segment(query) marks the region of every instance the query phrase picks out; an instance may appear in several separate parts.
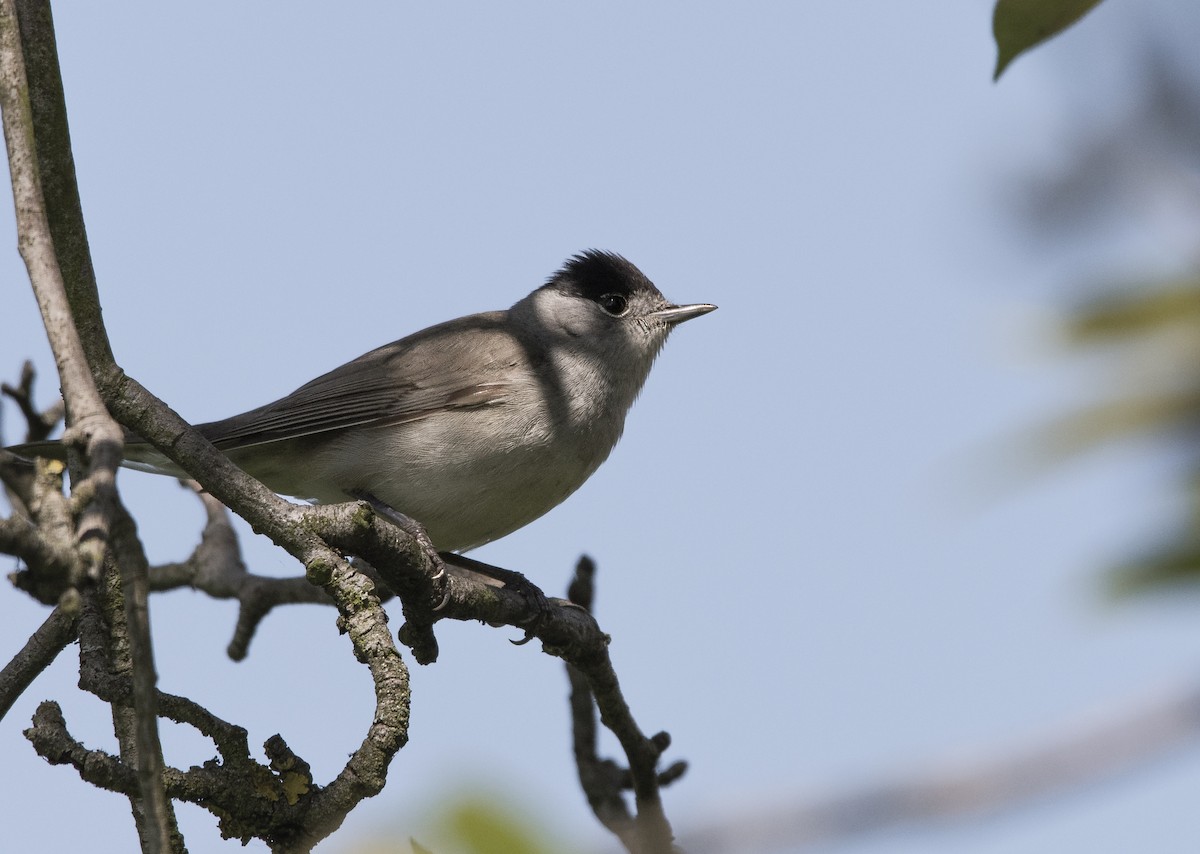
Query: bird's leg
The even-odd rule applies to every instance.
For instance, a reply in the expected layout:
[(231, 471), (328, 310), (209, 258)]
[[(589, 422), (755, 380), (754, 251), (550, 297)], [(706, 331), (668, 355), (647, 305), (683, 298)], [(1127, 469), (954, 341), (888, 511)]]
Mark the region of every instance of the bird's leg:
[(499, 582), (504, 586), (523, 596), (538, 613), (527, 624), (525, 637), (521, 640), (512, 642), (518, 645), (526, 643), (533, 638), (534, 633), (550, 610), (550, 604), (543, 591), (519, 572), (502, 568), (451, 552), (440, 552), (440, 557), (449, 567), (484, 576)]
[[(433, 580), (440, 580), (446, 571), (446, 566), (441, 554), (436, 549), (422, 525), (418, 522), (382, 501), (370, 493), (363, 490), (350, 490), (347, 494), (354, 499), (365, 501), (379, 515), (393, 524), (415, 539), (430, 560), (432, 564), (438, 568)], [(434, 610), (439, 610), (447, 603), (443, 601)]]
[[(521, 595), (528, 601), (537, 613), (526, 629), (525, 638), (513, 643), (520, 645), (528, 642), (550, 609), (549, 602), (543, 591), (527, 579), (522, 573), (502, 568), (451, 552), (438, 552), (421, 524), (416, 520), (397, 510), (365, 490), (354, 490), (347, 492), (351, 497), (367, 502), (377, 514), (396, 525), (415, 539), (439, 568), (439, 577), (448, 567), (468, 573), (473, 573), (495, 581)], [(433, 611), (439, 610), (447, 603), (443, 601)]]
[[(420, 523), (382, 501), (372, 494), (363, 490), (353, 490), (348, 492), (351, 497), (367, 502), (379, 515), (396, 525), (417, 540), (436, 565), (440, 567), (439, 572), (444, 572), (447, 566), (468, 573), (474, 573), (493, 580), (523, 596), (537, 613), (526, 629), (525, 638), (514, 643), (520, 645), (532, 639), (537, 628), (550, 610), (550, 605), (543, 591), (518, 572), (501, 568), (451, 552), (438, 552)], [(435, 610), (445, 606), (444, 600)]]

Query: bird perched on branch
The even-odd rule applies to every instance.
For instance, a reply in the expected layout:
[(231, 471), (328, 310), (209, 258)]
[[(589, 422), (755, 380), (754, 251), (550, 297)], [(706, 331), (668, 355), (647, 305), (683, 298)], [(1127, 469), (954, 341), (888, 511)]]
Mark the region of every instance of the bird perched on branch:
[[(593, 250), (575, 255), (543, 285), (507, 310), (476, 314), (439, 324), (369, 352), (270, 404), (218, 421), (198, 425), (196, 429), (240, 467), (277, 493), (325, 504), (361, 496), (420, 522), (439, 551), (460, 552), (495, 540), (535, 520), (567, 498), (606, 460), (622, 433), (626, 417), (670, 331), (678, 324), (715, 310), (712, 304), (672, 305), (637, 267), (617, 254)], [(187, 475), (149, 443), (130, 435), (123, 465), (179, 478)], [(37, 442), (9, 449), (21, 457), (65, 457), (65, 449), (59, 442)]]

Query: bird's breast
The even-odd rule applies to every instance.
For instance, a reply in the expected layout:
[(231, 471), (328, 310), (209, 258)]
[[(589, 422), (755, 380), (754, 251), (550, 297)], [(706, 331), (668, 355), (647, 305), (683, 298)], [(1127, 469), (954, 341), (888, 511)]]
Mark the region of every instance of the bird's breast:
[(315, 478), (325, 483), (335, 478), (347, 483), (342, 491), (367, 490), (384, 502), (423, 523), (438, 549), (456, 551), (472, 548), (508, 534), (546, 513), (578, 489), (608, 456), (620, 435), (622, 423), (593, 418), (582, 424), (545, 399), (526, 399), (462, 411), (448, 411), (402, 425), (348, 431), (314, 456), (314, 469), (325, 470)]

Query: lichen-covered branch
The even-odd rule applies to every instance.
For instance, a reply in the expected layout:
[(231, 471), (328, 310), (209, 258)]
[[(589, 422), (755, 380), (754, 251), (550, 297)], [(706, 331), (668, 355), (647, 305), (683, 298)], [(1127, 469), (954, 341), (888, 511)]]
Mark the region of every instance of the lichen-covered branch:
[[(383, 612), (372, 594), (373, 583), (347, 565), (345, 576), (337, 569), (330, 583), (346, 594), (353, 592), (360, 602), (347, 603), (342, 595), (342, 623), (359, 657), (367, 662), (375, 679), (377, 703), (373, 725), (338, 777), (324, 788), (313, 781), (307, 765), (278, 735), (267, 742), (268, 766), (251, 760), (245, 730), (225, 722), (189, 699), (156, 692), (155, 701), (161, 715), (192, 726), (214, 741), (221, 759), (187, 771), (165, 768), (163, 776), (169, 797), (203, 805), (219, 818), (223, 835), (241, 839), (260, 838), (280, 851), (306, 851), (335, 830), (358, 802), (382, 790), (390, 760), (407, 739), (409, 700), (408, 674), (391, 641)], [(104, 603), (87, 597), (80, 620), (80, 686), (121, 710), (134, 703), (134, 686), (127, 672), (113, 668), (112, 638), (106, 627)], [(33, 728), (26, 733), (40, 754), (52, 761), (73, 763), (85, 779), (95, 782), (84, 759), (105, 769), (97, 784), (129, 795), (134, 778), (127, 773), (135, 767), (129, 756), (101, 756), (70, 739), (60, 712), (44, 703)]]
[[(245, 755), (221, 753), (221, 758), (184, 771), (171, 767), (166, 768), (163, 775), (167, 794), (171, 798), (201, 805), (218, 817), (222, 835), (246, 842), (260, 836), (260, 828), (270, 828), (265, 840), (277, 851), (300, 851), (305, 849), (292, 845), (289, 823), (303, 820), (296, 807), (310, 784), (304, 777), (306, 765), (291, 753), (281, 738), (274, 736), (268, 753), (285, 761), (271, 766), (258, 764)], [(100, 750), (90, 749), (71, 735), (58, 703), (42, 702), (33, 716), (32, 725), (24, 733), (38, 753), (52, 764), (65, 764), (74, 767), (84, 781), (106, 790), (136, 797), (138, 786), (135, 770), (121, 758)]]

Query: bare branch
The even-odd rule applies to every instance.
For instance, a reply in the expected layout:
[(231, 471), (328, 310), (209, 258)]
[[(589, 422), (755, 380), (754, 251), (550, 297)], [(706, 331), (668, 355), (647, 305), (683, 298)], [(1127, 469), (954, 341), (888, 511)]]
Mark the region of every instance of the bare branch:
[(25, 442), (35, 442), (45, 439), (63, 419), (65, 406), (61, 398), (44, 411), (38, 410), (33, 399), (33, 390), (36, 373), (32, 362), (27, 360), (23, 363), (19, 383), (15, 386), (0, 382), (0, 393), (12, 399), (17, 405), (26, 421)]
[[(147, 690), (133, 659), (133, 645), (127, 623), (127, 610), (122, 593), (122, 577), (113, 560), (109, 560), (98, 585), (89, 585), (82, 593), (79, 620), (80, 646), (80, 685), (110, 703), (114, 728), (123, 762), (134, 771), (138, 785), (130, 796), (130, 803), (143, 851), (182, 851), (182, 845), (171, 806), (165, 795), (161, 751), (157, 741), (157, 719), (154, 698), (149, 701), (138, 692)], [(114, 526), (114, 544), (127, 538), (119, 518)], [(97, 686), (108, 688), (114, 681), (121, 686), (121, 691), (95, 690)], [(160, 792), (158, 805), (146, 794), (156, 789)], [(147, 714), (153, 726), (153, 735), (145, 733)]]
[[(357, 802), (382, 790), (390, 760), (407, 739), (409, 700), (408, 675), (386, 628), (386, 618), (372, 594), (373, 584), (347, 565), (345, 577), (336, 569), (329, 585), (337, 585), (342, 597), (361, 600), (354, 608), (343, 608), (342, 624), (360, 658), (366, 662), (375, 678), (376, 710), (373, 725), (338, 777), (325, 788), (314, 785), (308, 767), (277, 735), (268, 742), (269, 769), (250, 760), (244, 729), (226, 723), (188, 699), (157, 692), (156, 698), (161, 714), (179, 722), (188, 723), (214, 740), (224, 762), (182, 772), (167, 768), (163, 774), (169, 796), (205, 806), (221, 818), (223, 834), (245, 840), (256, 836), (285, 851), (306, 851), (337, 828)], [(99, 611), (85, 599), (84, 617), (81, 621), (81, 687), (117, 707), (128, 707), (133, 699), (133, 684), (126, 673), (113, 671), (103, 650), (108, 641), (102, 620), (92, 619)], [(43, 752), (45, 743), (62, 746), (61, 732), (48, 742), (35, 729), (27, 733), (41, 754), (53, 762), (55, 754)], [(113, 771), (104, 776), (115, 787), (125, 779)], [(119, 761), (123, 767), (133, 766), (124, 753)]]
[(17, 699), (41, 672), (53, 662), (58, 655), (76, 636), (77, 606), (75, 610), (60, 606), (54, 610), (28, 640), (25, 645), (0, 672), (0, 720), (4, 717)]
[[(240, 839), (244, 844), (252, 838), (263, 838), (276, 852), (306, 852), (312, 846), (295, 840), (295, 826), (307, 821), (308, 807), (306, 798), (310, 785), (307, 763), (295, 755), (278, 735), (267, 741), (266, 750), (272, 761), (272, 767), (263, 766), (245, 757), (222, 753), (223, 762), (212, 761), (185, 771), (169, 767), (163, 773), (169, 797), (206, 807), (217, 816), (223, 837)], [(75, 768), (83, 780), (104, 789), (134, 797), (138, 790), (136, 774), (125, 761), (104, 751), (89, 749), (70, 734), (60, 708), (55, 702), (43, 702), (35, 713), (31, 727), (24, 733), (38, 753), (52, 764), (68, 764)]]
[(171, 804), (166, 798), (163, 781), (164, 764), (157, 723), (156, 679), (148, 610), (148, 563), (131, 517), (118, 501), (112, 525), (112, 560), (119, 572), (119, 587), (124, 620), (122, 628), (127, 636), (130, 650), (129, 660), (132, 672), (133, 718), (136, 769), (152, 833), (147, 848), (151, 851), (183, 851), (183, 846)]
[(35, 140), (35, 127), (16, 2), (6, 0), (0, 8), (0, 73), (4, 126), (18, 226), (18, 246), (29, 273), (55, 357), (65, 397), (76, 419), (103, 418), (103, 408), (92, 382), (82, 342), (74, 326), (46, 212)]
[(104, 554), (117, 467), (124, 441), (120, 427), (110, 418), (93, 381), (84, 346), (73, 319), (49, 221), (42, 184), (43, 168), (33, 104), (43, 92), (30, 84), (43, 78), (27, 76), (25, 53), (28, 44), (45, 63), (52, 61), (51, 76), (58, 77), (48, 5), (25, 3), (19, 16), (15, 0), (0, 2), (0, 100), (17, 218), (19, 251), (24, 259), (56, 362), (71, 424), (66, 437), (84, 450), (89, 461), (88, 479), (95, 499), (85, 511), (79, 525), (79, 546), (89, 571), (97, 573)]
[(75, 328), (79, 331), (87, 361), (94, 373), (98, 365), (110, 364), (113, 360), (101, 313), (95, 278), (78, 189), (52, 15), (49, 0), (12, 0), (8, 5), (16, 8), (24, 61), (30, 123), (23, 117), (22, 122), (30, 131), (36, 151), (40, 197), (62, 280), (70, 303)]
[[(637, 725), (621, 693), (605, 644), (586, 654), (568, 658), (567, 670), (570, 683), (575, 756), (581, 785), (597, 818), (616, 835), (631, 854), (670, 854), (673, 850), (671, 828), (662, 809), (659, 787), (679, 778), (686, 770), (686, 763), (678, 762), (660, 775), (657, 770), (658, 759), (669, 746), (671, 740), (665, 731), (647, 739)], [(590, 612), (594, 597), (595, 564), (586, 555), (579, 560), (569, 592), (571, 602)], [(596, 750), (597, 738), (593, 700), (600, 710), (602, 722), (619, 738), (630, 766), (625, 770), (611, 760), (600, 760)], [(626, 788), (634, 789), (637, 814), (632, 815), (621, 793)]]
[[(19, 382), (15, 387), (6, 383), (0, 384), (0, 394), (14, 400), (26, 419), (25, 441), (38, 441), (45, 438), (64, 417), (65, 406), (61, 397), (45, 411), (38, 411), (33, 401), (33, 388), (36, 375), (32, 362), (26, 361), (23, 365)], [(0, 450), (0, 481), (3, 485), (10, 504), (19, 515), (29, 516), (28, 506), (30, 502), (35, 468), (26, 461)]]
[(33, 716), (33, 725), (23, 733), (33, 744), (38, 753), (52, 764), (71, 764), (77, 769), (84, 780), (106, 790), (120, 792), (134, 798), (137, 792), (137, 782), (135, 773), (118, 759), (100, 751), (90, 751), (72, 737), (68, 731), (60, 708), (56, 702), (42, 702)]
[[(524, 628), (539, 617), (525, 597), (506, 588), (484, 582), (472, 573), (458, 573), (452, 565), (444, 576), (410, 535), (378, 516), (366, 504), (350, 503), (298, 509), (306, 515), (306, 526), (339, 549), (358, 555), (353, 566), (374, 583), (377, 596), (384, 602), (398, 589), (404, 592), (409, 615), (421, 610), (428, 625), (445, 618)], [(274, 606), (289, 604), (335, 604), (331, 597), (304, 577), (273, 578), (247, 572), (226, 507), (194, 483), (189, 483), (205, 507), (206, 523), (200, 544), (186, 561), (154, 567), (150, 576), (151, 590), (167, 590), (189, 585), (216, 598), (235, 598), (241, 605), (235, 636), (229, 647), (229, 655), (237, 660), (245, 656), (253, 628)], [(588, 613), (562, 600), (550, 600), (550, 609), (535, 633), (560, 657), (601, 648), (608, 640)], [(400, 631), (401, 639), (413, 647), (411, 628), (407, 623)], [(428, 661), (428, 651), (417, 650), (418, 661)], [(413, 567), (408, 558), (420, 561)]]
[[(304, 851), (334, 830), (358, 801), (381, 790), (390, 760), (407, 739), (409, 700), (408, 674), (392, 640), (373, 583), (343, 558), (352, 553), (370, 562), (402, 601), (408, 622), (405, 635), (419, 661), (432, 661), (437, 653), (432, 624), (444, 617), (530, 626), (547, 651), (571, 661), (587, 680), (606, 724), (617, 734), (630, 760), (630, 781), (637, 800), (637, 851), (669, 851), (671, 834), (658, 797), (657, 759), (669, 742), (664, 733), (647, 740), (629, 714), (607, 654), (605, 637), (583, 609), (555, 605), (544, 614), (513, 591), (449, 574), (419, 536), (379, 522), (364, 504), (302, 509), (280, 499), (236, 467), (184, 421), (115, 365), (104, 330), (75, 181), (49, 7), (46, 0), (0, 0), (0, 50), (4, 121), (20, 229), (20, 242), (59, 367), (70, 422), (65, 441), (86, 451), (88, 477), (76, 485), (72, 501), (85, 500), (77, 539), (85, 567), (98, 570), (111, 534), (125, 589), (131, 634), (126, 637), (116, 589), (106, 580), (106, 603), (86, 604), (80, 619), (80, 635), (104, 634), (107, 658), (81, 657), (81, 680), (93, 685), (110, 678), (130, 684), (139, 735), (155, 725), (152, 659), (144, 640), (145, 560), (115, 495), (113, 475), (121, 450), (121, 432), (106, 414), (105, 407), (203, 485), (204, 489), (303, 563), (308, 581), (321, 587), (339, 608), (339, 623), (375, 681), (376, 713), (370, 730), (337, 779), (323, 790), (313, 786), (303, 762), (279, 742), (269, 750), (275, 770), (299, 785), (284, 800), (298, 810), (284, 822), (277, 820), (283, 805), (272, 805), (266, 830), (237, 818), (261, 806), (261, 797), (243, 807), (216, 792), (216, 769), (205, 767), (190, 777), (207, 804), (219, 804), (237, 836), (259, 835), (279, 850)], [(158, 797), (164, 784), (175, 794), (181, 773), (169, 768), (157, 774), (143, 766), (142, 786), (130, 785), (131, 766), (142, 761), (130, 754), (123, 694), (111, 698), (123, 753), (117, 764), (98, 759), (106, 785), (125, 791), (134, 800)], [(60, 716), (48, 710), (31, 732), (55, 736), (59, 759), (88, 771)], [(22, 57), (22, 43), (29, 58), (28, 79)], [(250, 625), (260, 618), (246, 606)], [(151, 751), (154, 745), (139, 742), (138, 751)], [(157, 845), (164, 851), (175, 839)]]
[[(226, 650), (233, 660), (243, 660), (258, 625), (274, 607), (286, 604), (311, 604), (334, 605), (334, 600), (323, 590), (304, 577), (279, 578), (256, 575), (248, 571), (242, 558), (240, 546), (227, 509), (217, 500), (203, 491), (196, 482), (188, 481), (183, 484), (196, 493), (205, 510), (206, 521), (199, 545), (185, 561), (152, 567), (149, 578), (151, 590), (168, 590), (186, 586), (202, 591), (217, 599), (237, 599), (239, 612), (233, 638)], [(376, 585), (382, 602), (392, 594)]]
[[(78, 198), (49, 7), (45, 0), (22, 0), (18, 19), (17, 0), (0, 0), (0, 85), (22, 249), (58, 363), (71, 424), (65, 439), (85, 445), (91, 465), (87, 480), (75, 490), (95, 497), (81, 519), (79, 540), (87, 565), (98, 568), (115, 505), (113, 473), (121, 451), (121, 430), (106, 416), (105, 406), (197, 477), (205, 488), (300, 560), (311, 579), (334, 598), (357, 657), (369, 666), (376, 688), (376, 718), (369, 734), (340, 777), (309, 806), (314, 826), (293, 828), (299, 845), (332, 831), (356, 802), (382, 788), (388, 762), (407, 737), (408, 707), (407, 673), (386, 628), (386, 617), (368, 581), (307, 529), (303, 511), (279, 499), (237, 468), (163, 404), (123, 374), (113, 360), (104, 330)], [(137, 654), (133, 662), (152, 678), (152, 663)], [(31, 58), (27, 79), (22, 53), (22, 38)], [(67, 266), (66, 282), (55, 255), (56, 248)], [(139, 574), (144, 567), (136, 560), (132, 570)], [(81, 342), (75, 323), (86, 332)], [(46, 178), (45, 194), (39, 178)]]
[[(139, 823), (139, 834), (147, 853), (182, 849), (161, 779), (161, 754), (153, 705), (155, 677), (147, 623), (136, 607), (145, 595), (145, 561), (139, 546), (129, 541), (132, 525), (119, 506), (114, 478), (123, 448), (123, 432), (109, 415), (95, 385), (82, 340), (75, 325), (51, 228), (42, 179), (56, 177), (46, 138), (52, 126), (61, 130), (61, 149), (69, 154), (64, 102), (48, 3), (26, 2), (19, 11), (15, 0), (0, 1), (0, 99), (17, 219), (19, 250), (24, 259), (56, 362), (70, 421), (66, 439), (84, 449), (89, 465), (86, 478), (77, 485), (74, 497), (88, 498), (79, 517), (76, 542), (87, 577), (96, 578), (106, 554), (111, 524), (121, 515), (124, 529), (122, 563), (135, 618), (130, 661), (134, 674), (137, 703), (134, 744), (123, 741), (123, 749), (135, 750), (140, 760), (141, 800), (149, 821)], [(27, 73), (26, 50), (33, 56), (32, 73)]]
[(45, 604), (55, 604), (67, 586), (66, 581), (80, 571), (81, 562), (78, 554), (70, 545), (70, 540), (65, 543), (59, 538), (48, 536), (45, 530), (35, 526), (27, 519), (15, 516), (0, 520), (0, 552), (17, 556), (28, 565), (30, 569), (11, 574), (10, 578), (19, 589), (25, 590)]

